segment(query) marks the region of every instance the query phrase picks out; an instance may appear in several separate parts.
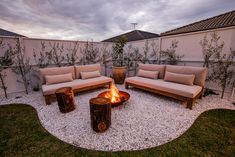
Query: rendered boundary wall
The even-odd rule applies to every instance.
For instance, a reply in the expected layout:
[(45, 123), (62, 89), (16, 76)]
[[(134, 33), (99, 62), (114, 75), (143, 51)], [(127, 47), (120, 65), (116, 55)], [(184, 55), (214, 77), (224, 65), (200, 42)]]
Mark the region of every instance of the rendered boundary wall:
[[(220, 41), (224, 41), (225, 45), (224, 46), (223, 52), (229, 52), (230, 48), (235, 49), (235, 27), (231, 27), (215, 30), (205, 31), (193, 33), (182, 34), (169, 36), (165, 36), (158, 38), (129, 42), (125, 45), (124, 51), (127, 56), (137, 49), (139, 53), (146, 56), (149, 60), (154, 60), (158, 57), (160, 50), (165, 50), (171, 46), (171, 42), (174, 40), (179, 41), (178, 46), (176, 49), (176, 53), (180, 55), (184, 55), (183, 59), (177, 64), (181, 65), (198, 66), (202, 66), (203, 64), (202, 47), (201, 49), (200, 41), (204, 38), (205, 34), (210, 40), (210, 34), (215, 31), (221, 37)], [(13, 48), (17, 40), (20, 41), (21, 47), (23, 47), (23, 52), (26, 58), (30, 58), (30, 64), (36, 67), (36, 63), (34, 57), (34, 53), (38, 55), (42, 50), (42, 43), (46, 44), (45, 45), (45, 51), (49, 51), (54, 43), (63, 46), (63, 50), (62, 55), (66, 57), (66, 56), (74, 46), (76, 44), (78, 45), (78, 49), (77, 53), (78, 59), (79, 64), (90, 64), (81, 62), (83, 55), (87, 42), (85, 41), (76, 41), (54, 40), (45, 39), (23, 38), (0, 37), (6, 45), (5, 48), (0, 48), (0, 55), (1, 57), (4, 53), (9, 43)], [(19, 75), (17, 75), (9, 68), (2, 71), (8, 76), (4, 79), (7, 87), (7, 93), (11, 93), (24, 91), (23, 85), (20, 81)], [(112, 43), (98, 42), (88, 42), (98, 49), (97, 56), (101, 56), (104, 50), (108, 52), (108, 53), (112, 53)], [(106, 66), (107, 76), (111, 76), (111, 69), (112, 63), (108, 62)], [(131, 71), (128, 75), (133, 76), (135, 72)], [(151, 58), (151, 56), (156, 50), (156, 56)], [(102, 62), (102, 72), (104, 75), (104, 65)], [(4, 90), (0, 89), (0, 95), (3, 95), (3, 91)], [(65, 64), (68, 62), (65, 60), (61, 63)], [(148, 48), (147, 53), (146, 52), (146, 43)], [(33, 81), (33, 77), (30, 80), (31, 84)], [(56, 66), (52, 64), (51, 66)]]

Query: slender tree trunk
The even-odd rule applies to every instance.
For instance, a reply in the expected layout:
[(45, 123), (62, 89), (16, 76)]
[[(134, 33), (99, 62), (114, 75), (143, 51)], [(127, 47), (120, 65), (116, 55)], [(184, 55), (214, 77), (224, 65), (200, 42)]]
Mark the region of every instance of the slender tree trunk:
[(107, 76), (107, 68), (106, 61), (104, 61), (105, 69), (105, 76)]
[(223, 99), (226, 85), (227, 82), (225, 78), (223, 85), (222, 83), (222, 90), (221, 99)]
[(6, 91), (7, 87), (5, 85), (2, 73), (0, 73), (0, 78), (2, 86), (2, 87), (4, 91), (5, 98), (7, 98), (7, 92)]
[(24, 67), (22, 66), (24, 66), (22, 62), (22, 65), (20, 62), (19, 65), (21, 75), (24, 85), (26, 94), (28, 94), (28, 89), (26, 76), (24, 75), (26, 75), (24, 71)]

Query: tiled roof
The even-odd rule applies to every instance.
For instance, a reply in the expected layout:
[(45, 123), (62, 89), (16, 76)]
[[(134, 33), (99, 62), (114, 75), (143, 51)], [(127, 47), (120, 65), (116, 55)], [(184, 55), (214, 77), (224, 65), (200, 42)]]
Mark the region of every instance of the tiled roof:
[(114, 42), (118, 41), (119, 38), (124, 35), (128, 38), (128, 42), (131, 41), (143, 40), (144, 39), (155, 38), (159, 37), (159, 34), (152, 33), (138, 30), (134, 30), (134, 31), (129, 32), (113, 37), (102, 41), (105, 42)]
[(0, 36), (14, 36), (21, 37), (25, 37), (25, 36), (12, 32), (5, 30), (0, 28)]
[(213, 29), (222, 28), (226, 27), (235, 26), (235, 10), (228, 12), (220, 15), (203, 20), (197, 22), (184, 26), (178, 28), (162, 33), (161, 32), (161, 36), (166, 36), (170, 35), (181, 34), (185, 33), (201, 31)]

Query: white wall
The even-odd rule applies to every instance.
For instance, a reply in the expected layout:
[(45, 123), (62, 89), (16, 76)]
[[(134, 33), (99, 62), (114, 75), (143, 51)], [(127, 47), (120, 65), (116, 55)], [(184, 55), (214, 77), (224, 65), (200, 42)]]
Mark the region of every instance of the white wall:
[[(138, 48), (140, 53), (143, 54), (146, 41), (149, 45), (149, 50), (148, 55), (152, 53), (152, 49), (151, 44), (154, 43), (159, 53), (160, 50), (164, 50), (170, 47), (173, 39), (179, 41), (176, 51), (177, 54), (184, 55), (181, 62), (177, 63), (180, 65), (201, 66), (203, 65), (202, 49), (200, 43), (200, 42), (206, 34), (209, 40), (210, 38), (210, 33), (216, 31), (219, 36), (221, 36), (220, 41), (224, 41), (225, 43), (224, 47), (223, 52), (229, 52), (230, 48), (235, 49), (235, 27), (230, 27), (230, 28), (192, 33), (183, 34), (179, 35), (168, 36), (159, 38), (144, 40), (130, 42), (129, 41), (125, 47), (125, 52), (129, 51), (128, 50), (128, 46), (130, 45), (134, 48)], [(63, 56), (65, 56), (68, 52), (68, 48), (73, 47), (74, 43), (78, 42), (79, 46), (78, 55), (80, 58), (82, 55), (81, 53), (85, 46), (86, 42), (84, 41), (75, 41), (53, 40), (44, 39), (24, 38), (20, 38), (21, 46), (25, 48), (24, 51), (26, 57), (30, 58), (30, 63), (35, 66), (35, 62), (33, 56), (34, 50), (38, 55), (41, 50), (41, 42), (44, 42), (46, 46), (46, 50), (49, 51), (51, 48), (49, 43), (53, 44), (55, 43), (63, 44), (64, 48)], [(23, 84), (16, 81), (19, 77), (9, 69), (5, 69), (4, 71), (7, 75), (5, 81), (8, 88), (7, 91), (9, 93), (15, 92), (24, 91)], [(107, 47), (107, 49), (111, 54), (112, 50), (112, 43), (93, 42), (94, 46), (98, 48), (100, 53), (102, 53), (102, 48), (104, 47), (104, 43)], [(16, 43), (16, 40), (20, 40), (18, 38), (6, 37), (0, 37), (0, 41), (2, 39), (4, 43), (9, 44), (13, 47)], [(7, 46), (0, 49), (0, 56), (2, 56), (6, 50)], [(110, 76), (111, 68), (107, 68), (108, 76)], [(0, 88), (0, 95), (3, 95), (3, 90)], [(110, 62), (108, 66), (112, 66)], [(103, 67), (103, 73), (104, 75), (104, 66)], [(133, 71), (130, 76), (134, 74)]]
[[(50, 51), (52, 47), (51, 48), (50, 44), (52, 45), (55, 43), (59, 43), (60, 46), (63, 45), (63, 50), (62, 54), (65, 58), (67, 53), (70, 53), (68, 49), (73, 48), (76, 42), (77, 42), (79, 46), (77, 55), (78, 57), (78, 62), (82, 55), (82, 51), (84, 50), (85, 46), (87, 43), (87, 41), (72, 41), (56, 40), (40, 39), (28, 38), (24, 38), (4, 37), (0, 37), (0, 40), (3, 40), (3, 43), (5, 43), (5, 47), (4, 48), (0, 48), (0, 56), (4, 55), (8, 47), (7, 45), (9, 44), (13, 47), (15, 47), (17, 41), (20, 41), (20, 45), (23, 49), (24, 56), (30, 60), (30, 64), (35, 68), (36, 63), (34, 58), (33, 56), (34, 52), (39, 56), (41, 49), (41, 42), (45, 43), (46, 49), (44, 50), (49, 51)], [(24, 87), (22, 83), (21, 82), (21, 77), (13, 72), (10, 68), (2, 70), (2, 73), (7, 75), (4, 80), (5, 83), (7, 87), (7, 93), (10, 93), (24, 91)], [(100, 54), (97, 55), (102, 55), (102, 51), (105, 46), (107, 51), (111, 52), (112, 48), (112, 43), (96, 42), (89, 42), (91, 43), (98, 49)], [(0, 95), (4, 95), (4, 90), (0, 89)], [(102, 66), (102, 72), (104, 75), (104, 66)], [(30, 79), (31, 83), (33, 83), (33, 79)], [(62, 62), (67, 64), (66, 60)], [(52, 66), (57, 66), (55, 65), (49, 65)], [(32, 75), (29, 76), (32, 77)]]
[(210, 34), (214, 32), (218, 32), (216, 33), (221, 37), (220, 39), (221, 43), (223, 40), (225, 43), (223, 50), (224, 53), (230, 52), (230, 48), (231, 48), (235, 49), (235, 27), (231, 28), (217, 30), (207, 31), (193, 33), (189, 33), (180, 35), (175, 35), (163, 37), (161, 37), (161, 49), (164, 50), (170, 47), (171, 43), (172, 40), (176, 40), (179, 41), (178, 46), (176, 50), (177, 54), (184, 55), (184, 58), (181, 59), (184, 61), (203, 61), (202, 50), (202, 46), (201, 48), (200, 42), (204, 37), (206, 34), (207, 38), (207, 39), (211, 39)]

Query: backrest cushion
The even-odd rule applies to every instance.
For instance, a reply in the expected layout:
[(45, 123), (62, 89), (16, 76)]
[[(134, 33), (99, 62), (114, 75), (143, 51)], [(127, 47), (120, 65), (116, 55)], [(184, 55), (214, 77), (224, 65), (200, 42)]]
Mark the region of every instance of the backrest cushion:
[(100, 71), (96, 70), (98, 71), (84, 72), (80, 72), (82, 80), (83, 79), (87, 79), (91, 78), (100, 77), (101, 76)]
[(86, 72), (97, 71), (98, 70), (101, 74), (101, 68), (100, 64), (92, 64), (90, 65), (83, 65), (75, 66), (76, 78), (76, 79), (80, 79), (81, 77), (80, 71), (81, 72)]
[(159, 73), (159, 78), (162, 79), (164, 78), (165, 69), (165, 65), (150, 64), (145, 64), (139, 63), (139, 69), (143, 70), (152, 71), (158, 71)]
[(53, 75), (45, 75), (46, 85), (54, 84), (59, 83), (68, 82), (73, 81), (72, 74), (73, 73), (66, 73), (68, 74)]
[(195, 75), (194, 84), (197, 85), (201, 86), (205, 86), (205, 81), (207, 73), (207, 68), (199, 67), (184, 66), (168, 65), (166, 67), (166, 71), (174, 73), (183, 74), (193, 74)]
[(45, 84), (46, 83), (45, 76), (48, 75), (58, 75), (63, 74), (72, 73), (72, 78), (75, 79), (75, 73), (74, 66), (67, 66), (65, 67), (57, 67), (45, 68), (39, 69), (40, 75), (41, 73), (41, 78), (42, 84)]
[(142, 70), (140, 68), (137, 74), (137, 76), (142, 77), (153, 79), (158, 79), (159, 72), (157, 71), (152, 71)]
[(195, 77), (195, 75), (193, 74), (181, 74), (173, 73), (166, 71), (165, 74), (164, 81), (166, 81), (178, 83), (188, 85), (193, 85)]

